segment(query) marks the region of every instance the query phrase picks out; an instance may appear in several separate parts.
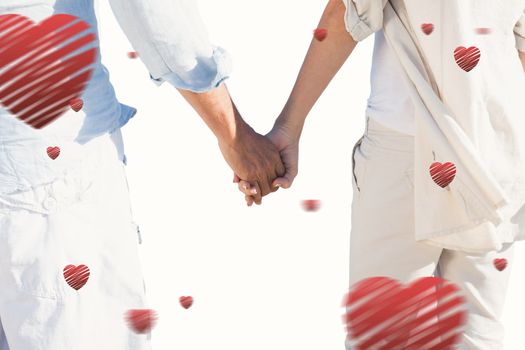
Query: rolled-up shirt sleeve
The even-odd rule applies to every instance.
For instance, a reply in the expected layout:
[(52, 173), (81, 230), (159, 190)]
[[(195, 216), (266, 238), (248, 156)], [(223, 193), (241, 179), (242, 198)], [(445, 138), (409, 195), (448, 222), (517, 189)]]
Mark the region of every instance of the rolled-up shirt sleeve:
[(514, 33), (516, 41), (516, 47), (519, 51), (524, 52), (525, 52), (525, 8), (520, 18), (516, 24), (514, 28)]
[(208, 91), (218, 86), (230, 75), (232, 66), (230, 57), (225, 50), (210, 43), (207, 31), (198, 10), (197, 0), (110, 0), (111, 7), (121, 27), (149, 71), (152, 79), (159, 84), (166, 81), (178, 88), (199, 92)]
[(342, 0), (346, 7), (345, 20), (346, 28), (355, 41), (361, 41), (373, 33), (379, 30), (383, 27), (383, 10), (388, 0)]

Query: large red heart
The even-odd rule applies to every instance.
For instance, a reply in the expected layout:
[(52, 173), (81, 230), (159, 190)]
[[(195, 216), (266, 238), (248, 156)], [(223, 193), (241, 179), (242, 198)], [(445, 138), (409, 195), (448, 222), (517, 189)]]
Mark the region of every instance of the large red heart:
[(493, 262), (496, 269), (500, 271), (503, 271), (507, 266), (507, 260), (504, 258), (495, 258)]
[(468, 48), (461, 46), (455, 49), (454, 55), (456, 62), (460, 68), (468, 72), (474, 68), (478, 63), (480, 59), (480, 50), (476, 47), (473, 46)]
[(455, 177), (456, 173), (456, 168), (454, 164), (450, 162), (447, 162), (443, 164), (439, 162), (433, 162), (430, 167), (430, 174), (434, 182), (443, 188), (447, 187), (451, 183)]
[(73, 289), (78, 290), (86, 284), (88, 280), (90, 275), (90, 271), (88, 267), (84, 265), (74, 266), (76, 265), (68, 265), (63, 269), (63, 274), (66, 281)]
[(90, 25), (74, 16), (63, 14), (54, 15), (36, 25), (27, 17), (14, 14), (0, 15), (0, 102), (11, 113), (29, 125), (37, 129), (42, 128), (55, 120), (68, 110), (70, 101), (81, 96), (92, 74), (97, 50), (93, 45), (96, 40), (95, 34), (90, 31)]
[(464, 298), (459, 293), (459, 288), (453, 284), (440, 278), (432, 277), (420, 278), (404, 288), (399, 282), (386, 277), (373, 277), (362, 280), (356, 284), (345, 298), (344, 305), (348, 309), (344, 318), (347, 328), (349, 340), (355, 350), (374, 349), (391, 350), (395, 349), (412, 350), (440, 350), (451, 349), (460, 339), (462, 328), (466, 321), (467, 316)]

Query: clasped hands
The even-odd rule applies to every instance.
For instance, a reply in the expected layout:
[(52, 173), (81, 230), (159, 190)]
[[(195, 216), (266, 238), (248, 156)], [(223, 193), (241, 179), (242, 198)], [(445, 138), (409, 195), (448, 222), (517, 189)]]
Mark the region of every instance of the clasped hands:
[(234, 183), (238, 183), (238, 188), (245, 196), (246, 203), (249, 207), (255, 203), (260, 205), (264, 196), (276, 191), (281, 187), (286, 189), (290, 187), (298, 172), (298, 147), (299, 135), (294, 135), (293, 131), (277, 121), (272, 130), (265, 136), (258, 134), (248, 125), (244, 123), (237, 128), (237, 134), (234, 140), (229, 142), (219, 141), (219, 146), (225, 159), (234, 172)]

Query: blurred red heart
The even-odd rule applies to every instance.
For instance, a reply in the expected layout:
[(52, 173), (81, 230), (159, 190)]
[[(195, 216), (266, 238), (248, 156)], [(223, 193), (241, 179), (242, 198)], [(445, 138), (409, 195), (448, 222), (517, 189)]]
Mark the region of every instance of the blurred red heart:
[(474, 68), (478, 63), (480, 59), (480, 50), (476, 47), (473, 46), (468, 48), (461, 46), (455, 49), (454, 55), (456, 62), (460, 68), (468, 72)]
[(155, 325), (158, 319), (156, 312), (154, 310), (146, 309), (133, 309), (127, 311), (126, 315), (126, 319), (130, 328), (137, 333), (142, 334), (150, 332)]
[(128, 58), (133, 59), (139, 58), (138, 57), (138, 53), (134, 51), (130, 52), (128, 52)]
[(476, 33), (482, 35), (490, 34), (491, 30), (492, 29), (488, 28), (480, 27), (481, 28), (476, 28)]
[(421, 26), (422, 31), (427, 35), (431, 34), (433, 32), (434, 26), (433, 24), (429, 23), (423, 23)]
[(190, 296), (181, 296), (179, 299), (180, 304), (186, 309), (188, 309), (193, 303), (193, 298)]
[(60, 148), (57, 146), (53, 147), (47, 147), (47, 153), (50, 158), (54, 160), (55, 159), (59, 156), (60, 152)]
[(346, 308), (346, 313), (343, 319), (347, 327), (348, 339), (353, 349), (359, 350), (370, 349), (392, 349), (415, 350), (425, 349), (446, 350), (453, 349), (460, 339), (462, 334), (462, 326), (466, 323), (467, 315), (465, 299), (459, 293), (460, 289), (455, 285), (442, 279), (434, 277), (420, 278), (405, 287), (398, 282), (386, 277), (371, 277), (356, 283), (346, 297), (343, 304)]
[(327, 37), (328, 33), (327, 29), (322, 28), (318, 28), (314, 30), (314, 36), (318, 41), (322, 41)]
[(496, 269), (500, 271), (503, 271), (507, 266), (507, 260), (504, 258), (495, 258), (493, 262)]
[(63, 269), (63, 274), (66, 281), (73, 289), (78, 290), (86, 284), (88, 280), (90, 275), (90, 271), (88, 267), (84, 265), (79, 265), (78, 267), (74, 265), (68, 265)]
[(75, 111), (76, 112), (80, 111), (83, 107), (84, 102), (83, 101), (83, 100), (79, 98), (75, 98), (75, 99), (70, 100), (69, 104), (70, 104), (71, 109)]
[(308, 199), (310, 200), (304, 200), (302, 201), (302, 205), (305, 211), (316, 211), (320, 208), (321, 202), (320, 200)]
[(436, 184), (443, 188), (447, 187), (453, 180), (455, 176), (456, 172), (456, 168), (454, 164), (450, 162), (447, 162), (443, 164), (439, 162), (433, 162), (430, 167), (430, 174), (432, 178)]
[(14, 14), (0, 15), (0, 102), (8, 111), (27, 124), (37, 129), (45, 127), (66, 112), (72, 99), (78, 98), (84, 90), (92, 74), (97, 52), (95, 47), (96, 37), (87, 23), (74, 16), (66, 14), (57, 14), (46, 19), (39, 24), (34, 24), (29, 18)]

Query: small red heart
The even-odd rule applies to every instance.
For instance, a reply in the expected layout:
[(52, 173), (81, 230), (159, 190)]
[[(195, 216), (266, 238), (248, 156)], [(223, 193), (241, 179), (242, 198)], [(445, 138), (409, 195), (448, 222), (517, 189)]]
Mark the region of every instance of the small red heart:
[(443, 188), (447, 187), (453, 180), (455, 176), (456, 172), (456, 168), (454, 164), (450, 162), (447, 162), (443, 164), (439, 162), (433, 162), (430, 167), (430, 174), (434, 182), (438, 185)]
[(319, 210), (321, 203), (321, 201), (319, 200), (310, 199), (308, 200), (304, 200), (302, 201), (302, 205), (305, 211), (315, 211)]
[(29, 18), (15, 14), (0, 15), (0, 102), (12, 114), (33, 128), (40, 129), (53, 122), (67, 111), (69, 102), (82, 94), (92, 75), (97, 55), (96, 36), (88, 23), (74, 16), (67, 14), (56, 14), (36, 24)]
[(60, 152), (60, 148), (57, 146), (53, 147), (47, 147), (47, 153), (50, 158), (54, 160), (55, 159), (59, 156)]
[(88, 280), (90, 275), (90, 271), (88, 267), (84, 265), (80, 265), (77, 267), (74, 265), (68, 265), (63, 269), (63, 274), (66, 281), (73, 289), (78, 290), (86, 284)]
[(496, 269), (500, 271), (503, 271), (507, 266), (507, 260), (504, 258), (495, 258), (493, 262)]
[(478, 63), (480, 59), (480, 50), (476, 47), (472, 46), (468, 48), (462, 46), (455, 48), (454, 55), (456, 62), (460, 68), (468, 72), (474, 68)]
[(316, 40), (321, 41), (322, 41), (327, 37), (328, 33), (327, 29), (322, 28), (318, 28), (314, 30), (314, 36)]
[(187, 309), (192, 306), (193, 302), (193, 298), (190, 296), (181, 296), (179, 299), (180, 304), (186, 309)]
[(138, 57), (138, 53), (134, 51), (130, 52), (128, 52), (128, 58), (133, 59), (139, 58)]
[(146, 309), (134, 309), (132, 310), (128, 310), (125, 317), (128, 324), (131, 329), (137, 333), (142, 334), (150, 332), (155, 325), (158, 319), (156, 312), (154, 310)]
[(82, 99), (78, 98), (74, 98), (76, 99), (73, 99), (69, 102), (71, 109), (75, 111), (75, 112), (79, 112), (83, 107), (84, 103)]
[(462, 328), (467, 318), (467, 310), (465, 300), (460, 294), (460, 289), (455, 285), (445, 280), (434, 277), (420, 278), (405, 287), (397, 281), (386, 277), (371, 277), (356, 283), (345, 299), (343, 304), (346, 308), (346, 313), (343, 318), (348, 333), (347, 337), (353, 348), (360, 349), (431, 349), (450, 350), (460, 341), (462, 334)]
[(427, 35), (431, 34), (432, 33), (434, 29), (434, 25), (430, 23), (423, 23), (421, 26), (422, 31)]
[(476, 33), (482, 35), (490, 34), (491, 30), (490, 28), (478, 27), (480, 28), (476, 28)]

